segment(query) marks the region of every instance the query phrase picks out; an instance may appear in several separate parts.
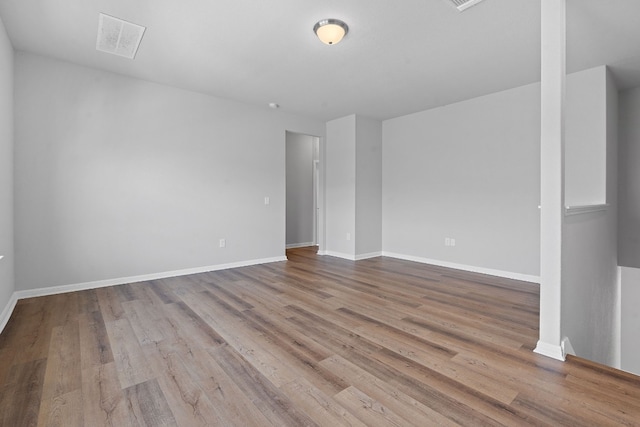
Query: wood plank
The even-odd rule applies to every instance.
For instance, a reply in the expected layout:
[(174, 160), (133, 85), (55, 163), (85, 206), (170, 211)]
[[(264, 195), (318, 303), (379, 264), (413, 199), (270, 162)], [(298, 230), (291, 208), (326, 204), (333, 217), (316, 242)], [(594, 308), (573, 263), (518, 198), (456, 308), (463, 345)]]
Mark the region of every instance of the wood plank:
[(110, 322), (106, 322), (106, 328), (110, 341), (116, 368), (118, 373), (118, 377), (122, 388), (127, 388), (154, 378), (153, 373), (149, 367), (144, 354), (130, 324), (128, 319), (124, 318)]
[[(78, 396), (72, 393), (81, 390), (82, 383), (81, 374), (80, 345), (78, 321), (64, 325), (54, 327), (52, 332), (49, 356), (47, 360), (46, 370), (42, 392), (39, 416), (39, 425), (47, 425), (50, 419), (54, 419), (60, 416), (55, 413), (66, 405), (82, 407), (78, 402)], [(65, 394), (66, 398), (57, 399)]]
[(327, 426), (359, 426), (363, 427), (366, 425), (333, 399), (324, 393), (304, 378), (305, 377), (301, 377), (289, 383), (282, 386), (281, 389), (294, 403), (308, 414), (320, 425)]
[(117, 369), (114, 362), (88, 367), (82, 371), (82, 384), (83, 412), (84, 420), (87, 426), (103, 427), (116, 427), (128, 425), (136, 425), (131, 423), (129, 408), (125, 399), (125, 395), (120, 386)]
[(166, 324), (166, 316), (163, 311), (159, 309), (155, 306), (146, 302), (139, 300), (135, 300), (122, 303), (123, 308), (136, 337), (141, 346), (158, 343), (168, 337), (165, 332), (168, 328)]
[(80, 314), (78, 318), (79, 330), (80, 352), (81, 365), (82, 369), (93, 367), (108, 363), (113, 362), (113, 356), (105, 324), (100, 311), (96, 311), (90, 313)]
[(79, 313), (86, 314), (96, 312), (100, 310), (98, 298), (95, 289), (91, 289), (77, 292), (78, 296)]
[(431, 425), (450, 426), (458, 425), (444, 415), (439, 413), (395, 388), (340, 356), (334, 355), (321, 362), (324, 365), (343, 377), (360, 390), (367, 390), (368, 395), (390, 408), (408, 422), (414, 422), (419, 421), (425, 424)]
[(391, 426), (402, 427), (407, 425), (408, 420), (404, 419), (387, 407), (375, 399), (353, 386), (351, 386), (335, 396), (336, 401), (348, 409), (351, 413), (365, 424), (369, 426)]
[(38, 423), (38, 427), (81, 427), (86, 426), (83, 415), (83, 402), (81, 389), (77, 389), (73, 391), (53, 397), (47, 405), (41, 407)]
[(108, 287), (96, 289), (96, 293), (103, 318), (105, 322), (110, 322), (118, 320), (124, 317), (125, 313), (118, 296), (118, 292), (116, 291), (116, 287)]
[(292, 401), (271, 382), (249, 363), (238, 353), (229, 347), (221, 347), (210, 351), (211, 355), (216, 359), (224, 371), (234, 380), (237, 385), (254, 403), (262, 413), (273, 425), (308, 426), (318, 426), (305, 412), (295, 406)]
[(359, 328), (355, 330), (362, 336), (381, 345), (386, 349), (417, 363), (426, 368), (439, 373), (454, 381), (462, 383), (476, 391), (507, 405), (511, 403), (518, 394), (518, 389), (507, 384), (499, 384), (492, 381), (485, 375), (466, 368), (466, 366), (457, 364), (450, 359), (443, 357), (416, 342), (416, 345), (407, 344), (407, 340), (399, 340), (392, 336), (373, 332), (366, 329)]
[(524, 391), (514, 400), (512, 407), (520, 412), (533, 414), (548, 425), (592, 426), (619, 425), (637, 426), (637, 421), (632, 421), (622, 422), (618, 419), (603, 415), (591, 410), (589, 406), (583, 402), (571, 402), (567, 399), (557, 396), (545, 394), (535, 396)]
[(54, 325), (52, 321), (56, 306), (53, 305), (54, 301), (47, 302), (46, 298), (37, 298), (32, 303), (21, 305), (15, 314), (20, 320), (21, 331), (15, 335), (17, 341), (14, 345), (19, 349), (19, 353), (15, 353), (16, 358), (15, 362), (20, 363), (47, 358), (48, 354), (51, 334)]
[(159, 343), (155, 346), (149, 346), (144, 349), (148, 363), (155, 374), (159, 385), (178, 425), (199, 426), (218, 425), (225, 421), (218, 418), (212, 404), (207, 396), (191, 376), (184, 363), (178, 354), (173, 352), (170, 344)]
[[(341, 380), (317, 364), (323, 358), (321, 354), (327, 353), (325, 348), (320, 349), (321, 353), (317, 353), (318, 346), (310, 343), (306, 347), (304, 338), (288, 333), (288, 326), (279, 327), (265, 317), (251, 309), (247, 309), (241, 312), (232, 306), (227, 299), (229, 294), (223, 293), (220, 298), (212, 300), (212, 304), (219, 305), (218, 313), (232, 312), (234, 317), (228, 320), (226, 324), (232, 324), (240, 322), (253, 330), (259, 343), (263, 356), (269, 356), (258, 363), (253, 352), (247, 354), (246, 357), (253, 362), (255, 366), (260, 367), (265, 366), (265, 361), (269, 367), (269, 371), (263, 373), (270, 376), (274, 372), (284, 372), (280, 360), (288, 359), (289, 363), (287, 370), (293, 370), (298, 374), (306, 376), (312, 383), (328, 394), (334, 394), (349, 386)], [(244, 354), (243, 348), (235, 347)], [(275, 380), (280, 384), (281, 378)]]
[(329, 395), (335, 394), (349, 386), (345, 381), (320, 365), (313, 355), (308, 353), (308, 349), (301, 345), (291, 345), (281, 338), (277, 332), (264, 328), (259, 322), (261, 317), (257, 317), (255, 321), (249, 316), (254, 313), (249, 312), (245, 312), (249, 320), (253, 320), (253, 327), (262, 332), (266, 342), (263, 344), (263, 348), (271, 354), (278, 360), (288, 360), (287, 369), (293, 371), (295, 380), (296, 374), (306, 377), (308, 381)]
[(180, 300), (173, 292), (171, 288), (167, 283), (172, 279), (170, 278), (166, 279), (155, 280), (147, 282), (149, 287), (160, 299), (164, 304), (167, 304), (179, 302)]
[[(470, 423), (476, 425), (538, 425), (542, 423), (528, 412), (515, 410), (513, 406), (499, 401), (475, 389), (464, 382), (452, 379), (437, 370), (427, 368), (399, 354), (383, 349), (375, 355), (375, 359), (386, 365), (394, 367), (401, 375), (397, 375), (397, 379), (391, 378), (387, 381), (400, 385), (403, 389), (408, 384), (415, 386), (419, 397), (413, 394), (414, 390), (407, 394), (432, 407), (432, 401), (441, 409), (443, 404), (447, 406), (451, 405), (461, 417), (468, 417), (469, 421), (462, 422), (465, 424)], [(427, 402), (422, 400), (421, 392), (426, 392)], [(444, 409), (437, 411), (442, 413)]]
[(37, 426), (41, 403), (42, 385), (43, 387), (46, 368), (46, 359), (39, 359), (41, 360), (29, 361), (13, 365), (5, 383), (0, 388), (0, 425), (7, 426)]
[(132, 386), (124, 389), (124, 393), (127, 405), (130, 409), (130, 421), (133, 425), (137, 425), (149, 427), (174, 426), (179, 426), (171, 411), (163, 393), (156, 379), (152, 379)]
[(195, 349), (188, 354), (180, 354), (193, 379), (196, 380), (213, 405), (213, 409), (216, 413), (217, 419), (221, 420), (219, 425), (263, 426), (271, 424), (257, 407), (251, 397), (243, 392), (229, 375), (222, 369), (213, 356), (203, 349)]
[(168, 322), (171, 326), (174, 332), (168, 335), (172, 337), (188, 339), (193, 342), (197, 342), (201, 346), (205, 348), (218, 346), (226, 344), (225, 340), (208, 324), (189, 307), (184, 301), (166, 305), (165, 312), (167, 315)]
[(80, 302), (78, 296), (79, 292), (68, 292), (66, 293), (56, 294), (51, 296), (50, 304), (54, 304), (56, 308), (55, 310), (51, 310), (51, 326), (59, 326), (66, 325), (70, 323), (74, 323), (77, 321), (77, 317), (80, 312)]
[[(288, 369), (285, 363), (266, 349), (261, 333), (253, 328), (247, 328), (240, 314), (230, 306), (218, 305), (219, 300), (213, 299), (207, 291), (190, 297), (189, 302), (197, 313), (203, 313), (204, 317), (207, 317), (211, 324), (232, 348), (236, 352), (250, 363), (276, 387), (292, 381), (298, 374)], [(204, 314), (212, 310), (216, 312), (215, 317)]]

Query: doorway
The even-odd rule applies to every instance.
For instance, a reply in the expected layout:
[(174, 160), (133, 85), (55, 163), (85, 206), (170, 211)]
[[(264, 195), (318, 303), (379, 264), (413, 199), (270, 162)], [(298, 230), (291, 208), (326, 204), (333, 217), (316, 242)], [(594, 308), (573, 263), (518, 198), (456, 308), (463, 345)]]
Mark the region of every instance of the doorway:
[(319, 221), (320, 205), (319, 201), (320, 189), (320, 160), (319, 137), (286, 131), (286, 249), (313, 246), (319, 245)]

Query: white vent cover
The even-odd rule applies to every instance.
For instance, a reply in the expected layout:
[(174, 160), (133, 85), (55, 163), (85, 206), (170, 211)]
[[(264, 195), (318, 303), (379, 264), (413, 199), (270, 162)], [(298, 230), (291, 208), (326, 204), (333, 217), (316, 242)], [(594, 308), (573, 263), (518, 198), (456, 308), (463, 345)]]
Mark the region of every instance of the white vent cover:
[(481, 2), (483, 0), (449, 0), (460, 12), (464, 11), (464, 10)]
[(117, 55), (132, 59), (134, 58), (146, 28), (142, 26), (125, 21), (124, 20), (100, 13), (97, 38), (96, 49), (100, 51)]

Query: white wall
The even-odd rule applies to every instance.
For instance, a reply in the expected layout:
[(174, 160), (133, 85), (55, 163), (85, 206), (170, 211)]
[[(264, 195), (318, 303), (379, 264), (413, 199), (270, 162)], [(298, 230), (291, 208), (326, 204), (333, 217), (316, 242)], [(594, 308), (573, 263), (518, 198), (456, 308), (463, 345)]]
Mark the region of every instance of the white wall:
[(380, 121), (353, 115), (327, 122), (326, 157), (326, 253), (350, 259), (359, 259), (381, 255), (381, 205), (382, 191), (381, 152), (382, 138)]
[[(539, 252), (540, 84), (534, 84), (466, 101), (389, 120), (383, 122), (383, 179), (382, 224), (383, 250), (390, 253), (518, 274), (538, 276), (539, 272)], [(445, 247), (445, 237), (456, 239), (456, 247)]]
[[(16, 203), (16, 288), (20, 290), (125, 277), (284, 256), (285, 238), (285, 130), (323, 136), (325, 123), (273, 111), (86, 68), (20, 52), (16, 56), (15, 116), (16, 156), (15, 167)], [(220, 238), (226, 238), (226, 248), (217, 247)], [(270, 197), (271, 204), (265, 207), (264, 196)]]
[(382, 123), (377, 120), (356, 116), (356, 237), (356, 246), (355, 251), (356, 257), (369, 256), (381, 253), (382, 249)]
[(621, 272), (621, 282), (622, 286), (621, 299), (622, 318), (621, 343), (621, 369), (635, 374), (640, 376), (640, 340), (637, 338), (640, 337), (640, 269), (626, 267), (622, 267)]
[(619, 164), (619, 185), (618, 190), (619, 198), (618, 259), (621, 266), (640, 268), (640, 88), (620, 92), (620, 118), (619, 123), (620, 129)]
[(14, 142), (13, 119), (13, 82), (14, 52), (5, 30), (4, 23), (0, 19), (0, 256), (4, 256), (0, 261), (0, 331), (2, 330), (4, 321), (8, 319), (9, 309), (8, 305), (14, 290), (14, 253), (13, 230), (13, 160)]
[[(582, 122), (585, 134), (604, 135), (606, 167), (606, 201), (610, 205), (606, 210), (578, 215), (566, 216), (564, 221), (562, 283), (562, 320), (561, 324), (562, 336), (567, 336), (578, 356), (609, 365), (614, 366), (618, 358), (619, 336), (619, 293), (617, 277), (617, 132), (618, 120), (617, 111), (618, 103), (616, 87), (609, 72), (591, 75), (595, 77), (583, 81), (581, 91), (590, 92), (601, 99), (597, 102), (602, 107), (599, 119)], [(568, 99), (569, 108), (578, 108), (575, 102)]]
[[(325, 187), (326, 199), (325, 216), (326, 225), (325, 236), (326, 240), (325, 251), (329, 254), (352, 258), (355, 254), (355, 236), (356, 182), (356, 116), (352, 115), (326, 122), (325, 173)], [(347, 241), (347, 233), (351, 235)]]
[(619, 102), (619, 143), (618, 194), (619, 198), (618, 211), (618, 262), (621, 267), (621, 369), (640, 375), (640, 298), (640, 88), (635, 88), (620, 93)]
[(606, 88), (605, 81), (607, 71), (605, 65), (576, 73), (571, 74), (567, 80), (566, 93), (565, 166), (565, 205), (569, 206), (602, 204), (606, 202), (606, 141)]
[(311, 245), (314, 241), (314, 223), (313, 219), (314, 199), (313, 177), (314, 143), (317, 138), (312, 136), (295, 133), (287, 132), (286, 137), (286, 242), (287, 246)]

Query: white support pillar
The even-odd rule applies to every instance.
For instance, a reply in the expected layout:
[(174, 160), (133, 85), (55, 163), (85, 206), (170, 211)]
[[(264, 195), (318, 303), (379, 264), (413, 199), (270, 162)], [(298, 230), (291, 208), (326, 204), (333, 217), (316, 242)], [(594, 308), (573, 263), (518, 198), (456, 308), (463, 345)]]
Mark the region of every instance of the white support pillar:
[(541, 66), (541, 222), (540, 271), (541, 281), (540, 304), (540, 337), (534, 352), (560, 360), (564, 360), (561, 342), (561, 296), (562, 274), (562, 243), (564, 208), (564, 139), (566, 60), (566, 0), (541, 0), (542, 39)]

